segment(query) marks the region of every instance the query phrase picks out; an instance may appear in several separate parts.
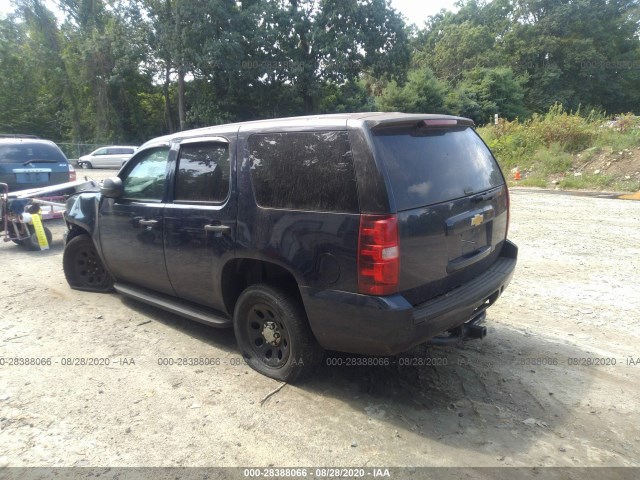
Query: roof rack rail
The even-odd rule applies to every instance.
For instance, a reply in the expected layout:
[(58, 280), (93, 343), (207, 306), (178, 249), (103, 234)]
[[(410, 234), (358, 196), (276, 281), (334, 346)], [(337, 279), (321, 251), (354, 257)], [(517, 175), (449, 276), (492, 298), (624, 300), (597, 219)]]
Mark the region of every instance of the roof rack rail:
[(36, 136), (36, 135), (22, 134), (4, 134), (0, 133), (0, 138), (21, 138), (34, 139), (38, 139), (41, 137)]

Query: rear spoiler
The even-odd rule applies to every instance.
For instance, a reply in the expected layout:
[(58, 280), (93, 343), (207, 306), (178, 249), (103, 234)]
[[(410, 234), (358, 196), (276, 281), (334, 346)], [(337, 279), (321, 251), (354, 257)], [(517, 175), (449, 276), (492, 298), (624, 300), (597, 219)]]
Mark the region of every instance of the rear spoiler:
[(440, 117), (436, 116), (420, 116), (416, 115), (415, 117), (403, 118), (395, 118), (384, 120), (371, 120), (367, 121), (373, 133), (382, 130), (393, 129), (434, 128), (439, 128), (460, 126), (469, 127), (475, 127), (473, 120), (467, 118), (459, 117), (444, 116)]

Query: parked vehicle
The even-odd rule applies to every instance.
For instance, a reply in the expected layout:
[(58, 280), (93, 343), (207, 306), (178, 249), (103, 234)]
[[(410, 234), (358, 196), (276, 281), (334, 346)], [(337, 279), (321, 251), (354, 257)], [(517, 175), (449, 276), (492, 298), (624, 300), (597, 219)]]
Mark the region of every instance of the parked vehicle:
[(364, 113), (279, 119), (211, 127), (158, 138), (144, 144), (115, 178), (105, 180), (100, 193), (82, 193), (68, 200), (66, 218), (69, 230), (63, 261), (66, 278), (73, 289), (116, 292), (216, 327), (233, 327), (241, 353), (252, 369), (289, 383), (309, 373), (322, 358), (323, 349), (372, 355), (392, 356), (423, 342), (447, 343), (486, 335), (486, 328), (481, 325), (486, 310), (506, 289), (516, 266), (517, 247), (508, 240), (509, 194), (499, 166), (467, 118), (390, 113)]
[(137, 147), (131, 146), (109, 146), (100, 148), (87, 155), (81, 156), (78, 161), (78, 166), (88, 169), (95, 168), (106, 168), (119, 169), (128, 161), (135, 152)]
[(76, 180), (76, 171), (69, 163), (65, 155), (56, 144), (48, 140), (43, 140), (31, 135), (0, 135), (0, 182), (8, 185), (9, 191), (23, 190), (60, 184)]
[[(11, 241), (18, 245), (22, 245), (32, 250), (39, 250), (48, 249), (52, 241), (52, 232), (42, 222), (63, 218), (65, 206), (64, 202), (73, 194), (82, 191), (91, 190), (98, 191), (98, 184), (90, 180), (79, 180), (46, 187), (9, 192), (7, 183), (0, 183), (0, 236), (5, 242)], [(42, 226), (42, 232), (38, 235), (39, 225)], [(37, 213), (38, 220), (34, 219)]]

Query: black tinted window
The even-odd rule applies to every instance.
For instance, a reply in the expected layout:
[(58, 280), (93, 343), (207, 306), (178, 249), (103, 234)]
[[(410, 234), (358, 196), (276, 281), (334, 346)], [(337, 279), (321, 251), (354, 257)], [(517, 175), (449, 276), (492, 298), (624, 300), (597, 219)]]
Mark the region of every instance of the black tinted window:
[(495, 187), (503, 183), (503, 178), (498, 166), (490, 152), (472, 128), (427, 128), (411, 132), (384, 134), (374, 136), (378, 154), (385, 163), (399, 211), (437, 203), (465, 196)]
[(258, 204), (265, 207), (321, 211), (359, 212), (355, 174), (347, 132), (317, 132), (315, 133), (287, 133), (252, 135), (249, 140), (252, 182)]
[(32, 143), (17, 143), (19, 144), (0, 145), (0, 163), (23, 163), (31, 160), (35, 161), (40, 160), (48, 162), (67, 162), (66, 158), (62, 152), (56, 147), (48, 144)]
[(123, 180), (124, 188), (124, 197), (131, 199), (141, 199), (155, 201), (160, 201), (163, 197), (169, 148), (160, 148), (144, 152), (135, 159), (134, 165), (127, 175)]
[(188, 144), (181, 147), (177, 174), (175, 200), (180, 201), (221, 202), (227, 198), (229, 191), (230, 165), (229, 154), (229, 148), (227, 144), (202, 143), (203, 144)]

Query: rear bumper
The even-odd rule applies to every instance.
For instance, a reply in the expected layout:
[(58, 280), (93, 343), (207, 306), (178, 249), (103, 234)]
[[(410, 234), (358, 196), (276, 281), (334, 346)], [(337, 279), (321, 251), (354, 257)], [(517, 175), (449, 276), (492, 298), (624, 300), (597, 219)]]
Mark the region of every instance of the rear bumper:
[(513, 243), (506, 241), (496, 262), (478, 277), (446, 294), (414, 308), (401, 294), (379, 297), (329, 290), (320, 290), (302, 287), (301, 292), (311, 327), (320, 344), (327, 349), (353, 353), (376, 355), (395, 355), (456, 327), (476, 317), (497, 300), (509, 283), (513, 275), (517, 261), (517, 248)]

